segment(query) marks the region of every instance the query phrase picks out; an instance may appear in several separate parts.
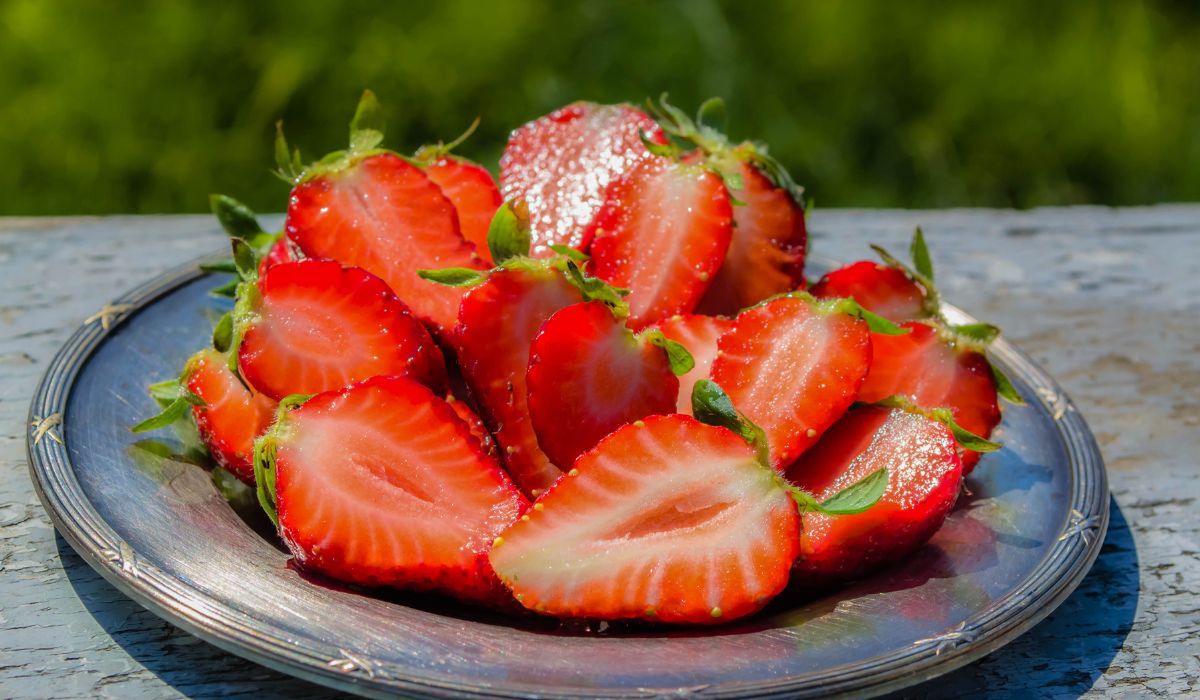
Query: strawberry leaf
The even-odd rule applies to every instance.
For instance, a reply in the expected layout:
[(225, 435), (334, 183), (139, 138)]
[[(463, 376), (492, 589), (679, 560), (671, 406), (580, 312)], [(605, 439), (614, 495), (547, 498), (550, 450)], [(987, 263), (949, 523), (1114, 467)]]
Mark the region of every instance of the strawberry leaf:
[(511, 200), (502, 204), (495, 213), (488, 228), (487, 239), (488, 247), (494, 261), (498, 264), (515, 257), (528, 257), (531, 244), (531, 235), (527, 208), (522, 200)]
[(850, 515), (864, 512), (877, 503), (887, 489), (888, 483), (888, 472), (886, 468), (880, 468), (866, 477), (838, 492), (819, 504), (819, 511), (829, 515)]
[(376, 97), (372, 91), (365, 89), (350, 124), (350, 150), (354, 153), (363, 153), (375, 148), (382, 142), (384, 137), (385, 123), (384, 115)]
[(698, 109), (695, 120), (698, 125), (705, 126), (716, 129), (724, 129), (727, 117), (725, 101), (719, 97), (710, 97), (701, 104)]
[(1024, 405), (1025, 401), (1012, 383), (1008, 376), (1001, 370), (995, 362), (988, 358), (988, 363), (997, 388), (997, 395), (1007, 401), (1016, 405)]
[(210, 199), (210, 206), (219, 223), (229, 236), (247, 240), (256, 235), (264, 232), (252, 210), (244, 204), (229, 196), (220, 194), (211, 194)]
[(460, 287), (472, 286), (484, 280), (486, 272), (469, 268), (452, 267), (433, 270), (418, 270), (417, 275), (422, 279), (445, 286)]
[(650, 153), (662, 157), (674, 159), (678, 157), (680, 153), (680, 149), (672, 143), (663, 144), (652, 140), (643, 130), (639, 130), (639, 138)]
[(298, 148), (290, 152), (284, 133), (282, 119), (276, 123), (276, 134), (274, 146), (274, 153), (277, 169), (274, 173), (281, 179), (290, 184), (298, 182), (303, 174), (303, 167), (300, 152)]
[(198, 267), (202, 271), (208, 273), (228, 273), (232, 274), (237, 272), (236, 266), (232, 258), (210, 262), (200, 263)]
[(277, 529), (279, 527), (276, 496), (276, 439), (272, 431), (257, 439), (254, 444), (253, 457), (253, 468), (258, 502)]
[(860, 319), (866, 322), (871, 332), (886, 335), (903, 335), (909, 333), (910, 329), (902, 328), (891, 321), (863, 307), (851, 298), (839, 300), (837, 306), (838, 310)]
[(655, 328), (646, 331), (643, 336), (653, 344), (663, 349), (667, 356), (672, 373), (680, 377), (695, 368), (695, 361), (689, 350), (681, 344), (666, 337), (661, 330)]
[[(227, 298), (235, 298), (237, 289), (240, 284), (240, 280), (234, 278), (210, 290), (209, 295), (214, 297)], [(232, 260), (229, 265), (232, 267)]]
[(192, 404), (185, 398), (181, 396), (170, 403), (157, 415), (139, 423), (130, 428), (131, 432), (138, 433), (155, 430), (166, 427), (184, 418), (187, 414)]
[(548, 245), (549, 249), (562, 256), (577, 263), (583, 263), (589, 260), (590, 256), (579, 250), (566, 245), (552, 243)]
[(239, 278), (244, 281), (250, 281), (256, 279), (259, 260), (256, 252), (245, 240), (238, 238), (232, 238), (232, 244), (234, 265)]
[(949, 329), (954, 335), (962, 337), (981, 345), (986, 345), (991, 342), (1000, 335), (1001, 331), (999, 327), (986, 323), (971, 323), (952, 326)]
[(585, 274), (573, 259), (567, 259), (564, 271), (567, 281), (577, 288), (585, 301), (601, 301), (608, 305), (617, 319), (627, 318), (629, 312), (628, 305), (623, 298), (630, 293), (628, 289), (614, 287), (601, 279)]
[(218, 321), (213, 331), (212, 338), (213, 347), (218, 351), (223, 353), (228, 352), (232, 344), (233, 328), (233, 312), (226, 312)]
[(149, 385), (148, 390), (149, 395), (159, 403), (160, 407), (164, 407), (180, 397), (181, 392), (183, 388), (179, 379), (172, 379)]
[(921, 227), (916, 227), (910, 246), (910, 255), (915, 271), (930, 282), (934, 282), (934, 270), (932, 260), (924, 238)]
[(763, 466), (769, 468), (769, 449), (765, 431), (736, 410), (728, 396), (720, 386), (708, 379), (701, 379), (694, 384), (692, 394), (692, 406), (694, 418), (704, 423), (727, 428), (738, 435), (755, 449), (757, 458)]

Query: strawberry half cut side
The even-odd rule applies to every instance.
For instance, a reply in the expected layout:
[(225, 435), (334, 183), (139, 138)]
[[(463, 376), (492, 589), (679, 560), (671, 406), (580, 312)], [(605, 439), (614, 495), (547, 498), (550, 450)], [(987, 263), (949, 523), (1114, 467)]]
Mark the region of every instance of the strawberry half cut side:
[(775, 473), (758, 463), (753, 448), (728, 429), (702, 424), (686, 415), (654, 416), (615, 431), (577, 461), (574, 469), (536, 502), (533, 508), (499, 537), (489, 555), (493, 568), (523, 606), (540, 613), (568, 618), (643, 619), (674, 623), (718, 623), (745, 616), (761, 608), (786, 585), (790, 568), (798, 550), (799, 518), (796, 504)]
[(871, 363), (871, 336), (867, 322), (853, 315), (854, 303), (843, 300), (819, 302), (801, 292), (769, 300), (738, 315), (731, 330), (720, 337), (710, 377), (726, 391), (734, 406), (765, 431), (770, 447), (770, 465), (781, 470), (812, 445), (854, 402)]
[(527, 266), (520, 269), (498, 269), (489, 274), (485, 282), (470, 289), (463, 299), (455, 334), (457, 355), (462, 374), (485, 421), (495, 437), (508, 472), (526, 493), (535, 495), (551, 485), (561, 473), (540, 448), (529, 417), (526, 378), (531, 342), (544, 322), (557, 311), (581, 300), (580, 292), (556, 270)]
[(489, 225), (496, 211), (502, 203), (500, 192), (491, 174), (482, 166), (460, 157), (445, 155), (434, 160), (425, 167), (425, 173), (454, 205), (463, 238), (474, 245), (474, 253), (488, 266), (494, 264), (486, 243)]
[(651, 334), (634, 335), (604, 302), (590, 301), (569, 306), (557, 311), (544, 323), (531, 344), (526, 382), (530, 417), (541, 448), (554, 464), (563, 470), (569, 469), (578, 457), (615, 429), (649, 415), (673, 413), (680, 387), (666, 352), (652, 341)]
[(700, 301), (724, 261), (733, 231), (733, 212), (726, 186), (718, 175), (704, 167), (657, 155), (640, 163), (609, 187), (603, 206), (592, 222), (591, 273), (615, 286), (629, 289), (630, 325), (635, 330), (677, 314), (690, 313)]
[[(937, 328), (920, 322), (909, 322), (900, 326), (910, 332), (904, 335), (886, 336), (872, 334), (873, 361), (860, 393), (860, 400), (867, 402), (875, 402), (894, 395), (904, 395), (920, 406), (949, 408), (958, 424), (975, 435), (988, 439), (1001, 419), (996, 380), (988, 360), (983, 353), (967, 344), (944, 338)], [(982, 455), (975, 451), (963, 450), (962, 455), (965, 473), (970, 473)]]
[(602, 204), (609, 183), (650, 155), (640, 136), (644, 131), (652, 141), (662, 141), (664, 137), (655, 122), (643, 112), (628, 105), (602, 105), (586, 102), (575, 102), (518, 128), (511, 135), (500, 162), (502, 194), (505, 200), (523, 199), (529, 208), (534, 257), (553, 256), (550, 244), (567, 245), (584, 251), (589, 243), (587, 228)]
[(301, 566), (345, 583), (440, 591), (468, 601), (494, 602), (505, 598), (486, 562), (486, 552), (497, 533), (519, 517), (528, 504), (448, 404), (421, 385), (404, 378), (378, 377), (340, 390), (318, 394), (295, 408), (285, 402), (275, 427), (257, 443), (255, 466), (259, 476), (260, 501), (276, 519), (283, 540)]
[(693, 314), (675, 316), (660, 322), (656, 326), (667, 338), (684, 346), (690, 353), (694, 362), (693, 369), (679, 377), (679, 393), (677, 398), (676, 413), (692, 415), (692, 391), (696, 381), (709, 378), (711, 367), (718, 354), (718, 338), (733, 327), (733, 320), (721, 317)]
[(888, 468), (888, 484), (879, 501), (865, 512), (835, 517), (812, 511), (802, 513), (801, 552), (795, 568), (813, 582), (848, 579), (862, 575), (876, 567), (902, 559), (936, 532), (953, 506), (960, 490), (962, 467), (950, 429), (929, 417), (897, 408), (862, 406), (851, 410), (832, 427), (816, 445), (786, 470), (786, 478), (820, 500), (880, 469)]
[(427, 385), (437, 392), (444, 393), (447, 381), (444, 358), (428, 332), (380, 278), (360, 268), (346, 268), (331, 260), (307, 260), (273, 265), (255, 284), (242, 286), (235, 315), (235, 336), (241, 339), (237, 350), (240, 373), (254, 388), (277, 400), (291, 394), (312, 394), (335, 389), (378, 375), (404, 375)]

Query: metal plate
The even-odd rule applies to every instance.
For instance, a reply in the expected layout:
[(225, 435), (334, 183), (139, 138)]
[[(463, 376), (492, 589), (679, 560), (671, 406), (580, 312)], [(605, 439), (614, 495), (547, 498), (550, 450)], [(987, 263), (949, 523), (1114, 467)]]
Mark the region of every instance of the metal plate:
[[(410, 694), (449, 697), (642, 697), (660, 695), (707, 697), (796, 697), (881, 693), (939, 675), (992, 651), (1040, 621), (1076, 587), (1097, 555), (1108, 520), (1108, 489), (1101, 455), (1083, 419), (1059, 387), (1027, 357), (1001, 339), (993, 353), (1029, 404), (1007, 408), (998, 436), (1006, 448), (985, 457), (967, 481), (969, 492), (930, 544), (905, 563), (824, 598), (788, 592), (749, 620), (711, 629), (666, 631), (647, 627), (569, 628), (544, 620), (514, 620), (428, 596), (373, 595), (311, 578), (289, 566), (289, 557), (253, 516), (230, 507), (203, 466), (148, 454), (126, 428), (157, 410), (145, 390), (147, 383), (175, 376), (189, 354), (206, 343), (220, 304), (206, 293), (222, 281), (187, 265), (134, 290), (79, 329), (55, 357), (32, 400), (30, 420), (43, 425), (29, 440), (30, 469), (39, 497), (62, 535), (106, 579), (159, 616), (228, 651), (305, 679), (366, 695)], [(968, 319), (951, 308), (953, 320)]]

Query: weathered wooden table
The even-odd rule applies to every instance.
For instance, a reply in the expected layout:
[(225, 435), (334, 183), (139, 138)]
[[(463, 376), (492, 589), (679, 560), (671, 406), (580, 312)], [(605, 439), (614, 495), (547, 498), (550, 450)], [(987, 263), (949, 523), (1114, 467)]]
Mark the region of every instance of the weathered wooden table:
[[(958, 697), (962, 695), (1073, 697), (1092, 694), (1167, 695), (1200, 693), (1200, 532), (1197, 456), (1200, 452), (1200, 205), (1130, 209), (1076, 208), (1029, 211), (817, 211), (813, 218), (815, 253), (844, 260), (866, 257), (868, 241), (903, 251), (914, 224), (925, 227), (946, 298), (982, 319), (998, 323), (1065, 386), (1091, 424), (1108, 462), (1113, 498), (1111, 522), (1099, 560), (1078, 590), (1048, 619), (1008, 646), (981, 661), (905, 694), (914, 697)], [(50, 357), (75, 327), (124, 290), (170, 267), (222, 247), (225, 242), (210, 216), (47, 219), (0, 219), (0, 697), (149, 697), (255, 695), (328, 698), (332, 693), (229, 655), (160, 620), (106, 584), (55, 533), (30, 486), (25, 453), (28, 401)]]

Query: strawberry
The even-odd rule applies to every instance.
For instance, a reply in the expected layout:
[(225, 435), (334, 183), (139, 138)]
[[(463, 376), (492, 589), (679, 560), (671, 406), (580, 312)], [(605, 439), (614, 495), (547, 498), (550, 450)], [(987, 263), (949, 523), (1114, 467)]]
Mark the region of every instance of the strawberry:
[(529, 505), (446, 402), (421, 385), (405, 378), (377, 377), (340, 390), (318, 394), (297, 407), (285, 403), (274, 428), (255, 444), (255, 463), (260, 501), (277, 525), (284, 542), (302, 567), (346, 583), (439, 591), (467, 600), (491, 602), (504, 596), (487, 566), (486, 553), (494, 537)]
[(266, 254), (262, 257), (258, 271), (259, 276), (265, 274), (266, 270), (276, 265), (292, 261), (292, 254), (286, 237), (280, 235), (278, 239), (269, 247)]
[(799, 521), (797, 506), (777, 476), (758, 462), (754, 450), (730, 430), (701, 423), (686, 415), (655, 416), (620, 428), (578, 459), (571, 471), (536, 501), (532, 510), (501, 534), (488, 556), (496, 572), (522, 605), (537, 612), (562, 617), (613, 619), (638, 618), (665, 622), (710, 623), (726, 621), (752, 614), (783, 589), (798, 549)]
[(530, 418), (539, 443), (546, 456), (561, 469), (568, 470), (578, 457), (615, 429), (649, 415), (674, 413), (679, 386), (668, 349), (662, 347), (669, 342), (660, 331), (652, 330), (635, 336), (604, 302), (593, 301), (570, 305), (554, 313), (542, 326), (531, 345), (526, 383)]
[[(904, 395), (921, 406), (944, 407), (951, 409), (957, 422), (968, 431), (987, 439), (1001, 419), (997, 382), (989, 362), (977, 345), (942, 334), (932, 326), (919, 322), (910, 322), (902, 325), (909, 333), (895, 336), (873, 335), (873, 361), (860, 393), (861, 401), (874, 402), (896, 394)], [(969, 473), (981, 457), (978, 452), (964, 451), (962, 456), (965, 473)]]
[(832, 298), (851, 297), (866, 308), (897, 323), (927, 317), (924, 290), (901, 270), (868, 260), (856, 262), (826, 273), (809, 291), (819, 298)]
[(803, 189), (795, 184), (786, 168), (769, 156), (765, 145), (749, 141), (735, 144), (723, 133), (706, 121), (715, 114), (724, 112), (724, 101), (715, 98), (703, 102), (694, 119), (668, 103), (664, 94), (657, 104), (648, 104), (669, 142), (665, 148), (649, 142), (648, 148), (656, 154), (682, 156), (685, 162), (703, 165), (723, 178), (733, 200), (733, 236), (722, 265), (697, 308), (705, 314), (731, 314), (774, 295), (787, 292), (802, 284), (807, 245)]
[[(227, 195), (210, 194), (210, 206), (218, 221), (232, 241), (241, 241), (254, 251), (258, 259), (258, 274), (262, 276), (269, 267), (292, 259), (292, 252), (283, 232), (269, 233), (264, 231), (253, 211), (246, 205)], [(233, 259), (218, 262), (201, 264), (201, 269), (210, 272), (236, 273), (237, 269)], [(216, 296), (235, 297), (239, 280), (235, 279), (216, 288), (211, 293)]]
[(495, 437), (509, 473), (524, 491), (534, 495), (554, 482), (561, 472), (541, 450), (529, 418), (525, 380), (531, 342), (545, 320), (558, 310), (581, 300), (580, 293), (558, 271), (545, 267), (531, 267), (523, 269), (500, 269), (492, 272), (483, 283), (473, 288), (464, 296), (459, 314), (455, 345), (462, 374), (485, 420)]
[(470, 432), (477, 440), (483, 452), (494, 459), (498, 457), (495, 440), (478, 414), (465, 402), (452, 395), (447, 395), (446, 400), (459, 418), (468, 425)]
[(448, 287), (431, 287), (419, 279), (416, 270), (449, 266), (476, 269), (486, 268), (463, 237), (454, 205), (422, 169), (399, 155), (377, 149), (382, 139), (382, 122), (374, 96), (366, 92), (351, 126), (351, 148), (331, 155), (304, 169), (296, 156), (289, 158), (286, 143), (281, 138), (276, 150), (282, 176), (293, 184), (285, 224), (286, 235), (306, 257), (333, 259), (347, 265), (361, 267), (379, 276), (418, 316), (441, 335), (453, 328), (463, 290)]
[(247, 389), (230, 369), (227, 357), (210, 347), (197, 353), (188, 360), (180, 379), (152, 385), (150, 394), (164, 404), (163, 412), (133, 427), (135, 433), (165, 427), (190, 414), (195, 422), (200, 438), (214, 461), (247, 484), (254, 485), (253, 456), (253, 441), (270, 426), (275, 416), (276, 402), (262, 394)]
[(443, 156), (432, 161), (425, 168), (426, 174), (455, 206), (463, 238), (475, 245), (475, 252), (483, 262), (489, 266), (493, 264), (486, 242), (489, 223), (502, 201), (499, 191), (490, 173), (483, 167), (468, 160), (454, 156)]
[(639, 328), (678, 314), (692, 312), (725, 258), (732, 233), (733, 215), (728, 192), (720, 177), (703, 167), (658, 156), (641, 162), (609, 187), (603, 205), (588, 230), (592, 235), (590, 272), (613, 285), (630, 289), (630, 327)]
[(866, 406), (853, 409), (832, 426), (817, 444), (786, 470), (786, 479), (820, 499), (882, 467), (891, 467), (887, 487), (878, 503), (866, 512), (835, 518), (815, 511), (802, 513), (801, 554), (795, 569), (804, 574), (806, 581), (855, 578), (880, 565), (902, 559), (934, 535), (953, 506), (961, 487), (962, 469), (951, 430), (934, 419), (899, 408)]
[(807, 248), (807, 235), (803, 205), (786, 187), (777, 186), (758, 166), (742, 160), (736, 166), (742, 187), (730, 191), (733, 200), (739, 203), (733, 207), (733, 235), (725, 260), (699, 306), (702, 311), (713, 314), (732, 314), (774, 295), (790, 291), (801, 285)]
[(589, 243), (588, 224), (599, 210), (609, 183), (649, 155), (640, 135), (646, 131), (648, 139), (662, 141), (663, 137), (654, 121), (641, 111), (628, 105), (601, 105), (585, 102), (576, 102), (518, 128), (511, 135), (501, 160), (501, 189), (505, 200), (523, 199), (529, 207), (532, 225), (532, 256), (545, 257), (552, 255), (550, 244), (567, 245), (584, 251)]
[(867, 317), (891, 331), (890, 324), (874, 317), (850, 300), (818, 301), (799, 291), (747, 309), (737, 316), (732, 329), (718, 339), (718, 355), (712, 365), (711, 378), (726, 391), (736, 407), (765, 431), (771, 447), (770, 464), (780, 470), (801, 454), (854, 402), (871, 362), (871, 342)]
[(360, 268), (346, 268), (332, 260), (308, 260), (274, 265), (259, 280), (243, 285), (235, 311), (235, 344), (240, 373), (254, 388), (277, 400), (291, 394), (309, 394), (332, 390), (377, 375), (406, 375), (440, 392), (445, 392), (446, 372), (443, 357), (427, 331), (381, 279)]
[(689, 351), (694, 361), (693, 369), (679, 377), (679, 393), (677, 399), (676, 412), (691, 415), (692, 409), (692, 389), (697, 380), (708, 378), (712, 364), (717, 355), (719, 337), (733, 327), (733, 321), (725, 318), (695, 314), (675, 316), (655, 324), (665, 337), (678, 343)]

